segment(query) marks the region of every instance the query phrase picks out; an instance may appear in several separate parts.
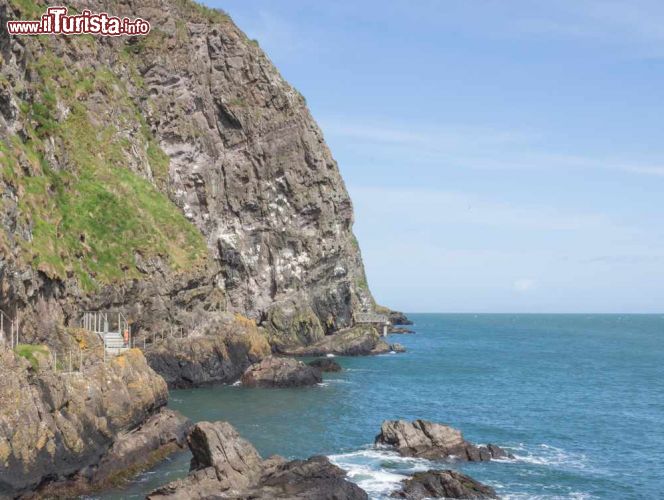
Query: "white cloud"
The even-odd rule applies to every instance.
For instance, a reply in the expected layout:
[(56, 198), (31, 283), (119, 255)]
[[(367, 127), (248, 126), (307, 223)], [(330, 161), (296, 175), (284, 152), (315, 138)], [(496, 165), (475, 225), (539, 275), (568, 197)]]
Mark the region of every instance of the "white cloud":
[(664, 177), (664, 166), (653, 162), (641, 164), (631, 161), (579, 154), (563, 154), (546, 150), (541, 145), (542, 134), (507, 128), (501, 130), (464, 124), (449, 124), (435, 128), (408, 128), (385, 124), (378, 124), (381, 120), (363, 121), (328, 119), (321, 120), (323, 130), (329, 138), (339, 138), (358, 142), (363, 149), (370, 150), (372, 145), (380, 147), (381, 152), (390, 151), (408, 158), (412, 156), (412, 151), (416, 149), (418, 162), (428, 162), (478, 170), (579, 170), (583, 169), (604, 170), (647, 176)]

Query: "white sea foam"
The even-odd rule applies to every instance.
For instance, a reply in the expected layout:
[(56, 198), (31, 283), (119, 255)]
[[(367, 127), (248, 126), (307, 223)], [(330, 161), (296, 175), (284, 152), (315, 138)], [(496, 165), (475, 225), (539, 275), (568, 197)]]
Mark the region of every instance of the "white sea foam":
[(236, 387), (241, 385), (241, 381), (239, 380), (230, 385), (232, 386), (235, 387)]
[(329, 456), (332, 462), (346, 471), (349, 479), (357, 484), (368, 493), (371, 499), (381, 499), (388, 498), (390, 493), (400, 488), (400, 482), (416, 472), (427, 470), (433, 465), (430, 461), (416, 458), (401, 457), (395, 452), (390, 450), (371, 447), (353, 452)]
[(590, 468), (589, 460), (585, 454), (569, 452), (561, 448), (549, 445), (543, 444), (532, 446), (528, 446), (521, 444), (511, 448), (513, 454), (517, 460), (523, 462), (535, 465), (539, 465), (560, 468), (569, 469), (586, 470)]
[(329, 358), (334, 358), (335, 356), (334, 354), (330, 353), (329, 353), (325, 356)]
[[(401, 481), (417, 472), (441, 468), (441, 464), (424, 459), (401, 456), (390, 448), (369, 446), (363, 449), (352, 452), (328, 456), (332, 462), (347, 472), (348, 478), (367, 492), (372, 500), (387, 500), (392, 492), (399, 489)], [(515, 459), (504, 460), (511, 463), (557, 468), (589, 468), (585, 455), (572, 453), (556, 447), (544, 444), (532, 446), (520, 445), (508, 448), (515, 455)], [(509, 500), (591, 500), (593, 496), (586, 493), (570, 491), (569, 493), (544, 494), (520, 493), (521, 487), (527, 490), (527, 485), (505, 484), (495, 481), (487, 482), (497, 490), (501, 498)]]

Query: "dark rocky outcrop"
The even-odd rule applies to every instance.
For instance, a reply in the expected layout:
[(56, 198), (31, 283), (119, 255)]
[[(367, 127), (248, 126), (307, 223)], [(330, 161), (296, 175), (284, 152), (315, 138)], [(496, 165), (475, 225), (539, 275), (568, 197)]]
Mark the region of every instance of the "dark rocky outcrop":
[(376, 329), (367, 325), (359, 325), (352, 328), (326, 336), (313, 344), (292, 349), (287, 349), (282, 353), (297, 356), (324, 356), (328, 354), (351, 356), (368, 355), (390, 353), (390, 346), (382, 339)]
[(397, 311), (390, 311), (388, 314), (390, 323), (393, 325), (411, 325), (414, 323), (406, 317), (404, 313)]
[(333, 465), (324, 457), (313, 457), (307, 460), (288, 461), (277, 456), (263, 460), (253, 446), (241, 437), (230, 424), (223, 422), (201, 422), (195, 426), (189, 438), (189, 445), (193, 455), (190, 474), (187, 478), (173, 482), (154, 491), (147, 497), (151, 500), (163, 499), (178, 500), (222, 498), (285, 499), (321, 500), (325, 499), (348, 500), (364, 500), (368, 498), (365, 492), (345, 479), (344, 471)]
[(411, 329), (403, 327), (388, 326), (388, 333), (391, 334), (415, 334), (415, 331)]
[[(28, 492), (39, 487), (46, 492), (50, 486), (61, 486), (72, 478), (76, 488), (85, 489), (101, 482), (129, 467), (140, 466), (150, 454), (181, 438), (182, 420), (171, 413), (156, 413), (166, 404), (168, 396), (166, 384), (148, 365), (140, 351), (131, 350), (105, 363), (101, 362), (85, 367), (83, 372), (61, 373), (48, 368), (49, 356), (39, 359), (36, 366), (8, 350), (0, 349), (0, 497)], [(118, 468), (102, 474), (97, 468), (108, 457)]]
[(417, 420), (410, 422), (400, 420), (396, 421), (383, 421), (380, 434), (375, 439), (376, 444), (392, 446), (403, 456), (420, 457), (430, 459), (447, 459), (452, 458), (463, 461), (486, 461), (499, 458), (512, 458), (507, 452), (495, 445), (477, 446), (465, 440), (460, 431), (448, 426), (424, 420)]
[(271, 350), (265, 335), (253, 322), (244, 321), (224, 313), (204, 331), (194, 332), (191, 336), (183, 338), (167, 338), (146, 349), (145, 355), (151, 367), (165, 379), (169, 387), (174, 388), (192, 387), (220, 383), (232, 383), (238, 380), (249, 366), (270, 355)]
[(302, 362), (291, 358), (273, 357), (268, 357), (260, 362), (249, 367), (242, 376), (241, 381), (243, 386), (248, 387), (277, 388), (297, 387), (310, 386), (322, 382), (321, 371)]
[(318, 369), (322, 372), (338, 372), (342, 371), (342, 367), (339, 363), (332, 359), (327, 357), (321, 357), (323, 358), (318, 358), (309, 362), (308, 365)]
[(410, 500), (420, 500), (434, 498), (477, 499), (493, 499), (498, 498), (494, 489), (456, 471), (450, 470), (444, 470), (438, 471), (431, 470), (424, 472), (416, 473), (413, 477), (404, 481), (402, 490), (395, 492), (390, 496), (397, 498), (404, 498)]

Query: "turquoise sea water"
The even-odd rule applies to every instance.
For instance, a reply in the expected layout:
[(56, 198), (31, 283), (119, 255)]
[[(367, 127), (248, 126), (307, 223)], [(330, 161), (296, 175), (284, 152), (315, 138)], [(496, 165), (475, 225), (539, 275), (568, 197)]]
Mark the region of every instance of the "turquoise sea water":
[[(409, 471), (448, 466), (415, 459), (405, 459), (370, 446), (384, 419), (423, 418), (449, 424), (462, 430), (466, 438), (476, 443), (495, 443), (510, 449), (516, 460), (476, 464), (450, 464), (495, 487), (502, 498), (651, 499), (664, 498), (664, 315), (490, 315), (412, 314), (416, 335), (394, 335), (391, 339), (407, 346), (407, 354), (359, 358), (336, 358), (345, 369), (342, 373), (326, 375), (323, 385), (306, 389), (260, 390), (229, 386), (171, 392), (171, 406), (195, 420), (228, 420), (266, 456), (276, 454), (296, 458), (327, 454), (375, 498), (384, 498)], [(185, 452), (141, 476), (126, 489), (106, 494), (106, 498), (140, 497), (159, 484), (187, 474), (189, 456)]]

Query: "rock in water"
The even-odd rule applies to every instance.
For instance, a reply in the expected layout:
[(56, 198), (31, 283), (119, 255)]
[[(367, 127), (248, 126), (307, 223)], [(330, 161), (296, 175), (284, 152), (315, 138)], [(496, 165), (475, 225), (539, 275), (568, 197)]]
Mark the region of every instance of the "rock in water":
[(356, 485), (346, 480), (344, 471), (329, 462), (326, 457), (313, 457), (307, 460), (296, 460), (288, 462), (284, 459), (276, 456), (263, 461), (253, 446), (241, 437), (230, 424), (223, 422), (201, 422), (195, 426), (188, 441), (193, 455), (190, 474), (187, 478), (173, 482), (154, 491), (147, 498), (151, 500), (163, 499), (178, 500), (225, 498), (328, 500), (368, 500), (368, 495)]
[(458, 472), (451, 470), (445, 470), (439, 471), (432, 470), (424, 472), (416, 473), (413, 477), (404, 481), (402, 490), (393, 493), (391, 497), (413, 500), (421, 500), (431, 498), (478, 499), (493, 499), (498, 498), (494, 489)]
[(338, 372), (342, 371), (342, 367), (334, 360), (330, 358), (324, 357), (326, 358), (318, 358), (308, 363), (309, 366), (316, 368), (323, 372)]
[(389, 345), (390, 351), (396, 353), (402, 353), (406, 352), (406, 350), (404, 346), (398, 343), (394, 343)]
[(198, 336), (179, 338), (169, 338), (152, 346), (148, 346), (145, 355), (151, 367), (165, 379), (170, 388), (180, 388), (193, 387), (218, 383), (232, 383), (238, 380), (248, 367), (271, 354), (271, 349), (263, 331), (253, 323), (239, 321), (227, 313), (221, 313), (217, 320), (208, 325)]
[(403, 327), (388, 326), (388, 333), (391, 334), (415, 334), (415, 331), (411, 329)]
[(246, 370), (241, 379), (242, 384), (247, 387), (262, 387), (266, 388), (310, 386), (322, 382), (322, 377), (319, 369), (309, 366), (302, 362), (291, 358), (273, 357), (268, 357), (260, 362), (251, 366)]
[(375, 440), (376, 444), (392, 446), (403, 456), (420, 457), (430, 459), (440, 459), (453, 458), (464, 461), (486, 461), (498, 458), (512, 458), (509, 454), (496, 445), (477, 446), (465, 440), (461, 431), (448, 426), (424, 420), (417, 420), (410, 422), (400, 420), (398, 421), (384, 421), (381, 427), (381, 431)]

